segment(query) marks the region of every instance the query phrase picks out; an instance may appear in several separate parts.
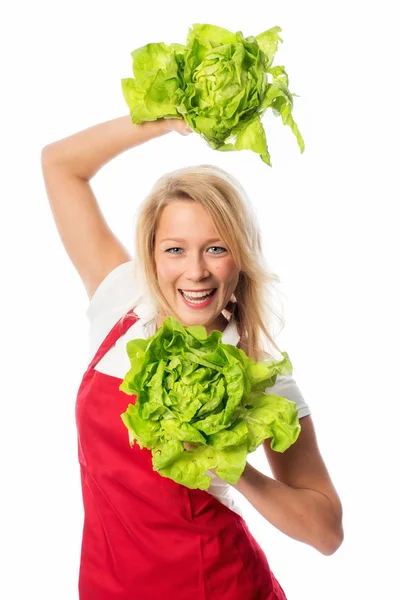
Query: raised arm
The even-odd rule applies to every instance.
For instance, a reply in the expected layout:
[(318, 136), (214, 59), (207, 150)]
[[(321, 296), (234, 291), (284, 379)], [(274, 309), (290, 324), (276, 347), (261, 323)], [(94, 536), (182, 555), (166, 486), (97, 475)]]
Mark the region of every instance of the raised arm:
[(57, 228), (66, 251), (80, 276), (90, 299), (101, 282), (109, 272), (120, 264), (131, 260), (131, 256), (109, 227), (102, 213), (89, 182), (99, 169), (112, 159), (128, 149), (169, 132), (175, 130), (184, 135), (191, 131), (181, 119), (162, 119), (137, 125), (132, 124), (130, 116), (124, 116), (91, 127), (68, 137), (47, 145), (42, 151), (42, 170), (48, 197)]

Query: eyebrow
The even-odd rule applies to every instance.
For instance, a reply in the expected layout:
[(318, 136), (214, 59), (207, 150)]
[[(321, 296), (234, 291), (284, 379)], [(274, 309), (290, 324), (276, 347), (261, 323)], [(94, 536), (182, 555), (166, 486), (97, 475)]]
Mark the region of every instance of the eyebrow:
[[(176, 242), (185, 243), (186, 241), (185, 239), (177, 237), (173, 237), (169, 238), (165, 238), (161, 240), (160, 239), (160, 243), (167, 241), (172, 241)], [(217, 241), (221, 242), (223, 241), (219, 238), (214, 238), (206, 241), (205, 244), (207, 244), (217, 242)]]

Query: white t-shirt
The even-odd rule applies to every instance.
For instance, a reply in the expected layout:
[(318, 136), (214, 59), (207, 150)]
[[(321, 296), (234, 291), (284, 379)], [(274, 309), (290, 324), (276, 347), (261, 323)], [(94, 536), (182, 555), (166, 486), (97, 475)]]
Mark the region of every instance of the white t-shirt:
[[(92, 360), (99, 347), (116, 322), (130, 309), (135, 308), (135, 313), (139, 318), (104, 356), (95, 366), (96, 370), (122, 379), (131, 367), (126, 348), (128, 341), (138, 338), (146, 339), (156, 333), (156, 310), (151, 298), (140, 290), (135, 276), (133, 260), (120, 265), (108, 274), (94, 293), (86, 313), (90, 325), (89, 330), (89, 352), (88, 363)], [(299, 418), (312, 414), (291, 374), (284, 376), (278, 375), (274, 386), (267, 388), (267, 393), (278, 395), (288, 399), (296, 403)], [(238, 514), (242, 514), (240, 508), (233, 498), (231, 492), (231, 486), (210, 472), (212, 479), (208, 492), (212, 494), (220, 501)], [(237, 345), (240, 340), (235, 320), (231, 319), (223, 332), (222, 343)]]

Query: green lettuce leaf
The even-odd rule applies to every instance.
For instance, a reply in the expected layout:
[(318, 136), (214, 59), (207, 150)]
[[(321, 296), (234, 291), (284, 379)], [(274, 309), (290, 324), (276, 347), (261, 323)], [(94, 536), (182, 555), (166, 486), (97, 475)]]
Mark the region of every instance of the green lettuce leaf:
[(191, 128), (203, 137), (210, 147), (220, 151), (249, 150), (258, 154), (265, 163), (272, 166), (265, 131), (260, 118), (268, 108), (281, 117), (283, 124), (288, 125), (296, 137), (300, 150), (304, 152), (304, 141), (292, 116), (293, 96), (288, 89), (288, 76), (283, 66), (272, 66), (278, 46), (282, 40), (279, 36), (280, 27), (274, 27), (255, 36), (244, 37), (241, 31), (235, 33), (212, 24), (194, 24), (189, 31), (185, 45), (178, 44), (150, 43), (132, 52), (134, 78), (122, 79), (122, 90), (134, 124), (163, 118), (184, 118)]
[[(278, 374), (284, 375), (292, 372), (292, 365), (286, 352), (281, 360), (252, 361), (240, 348), (222, 342), (222, 332), (215, 330), (208, 336), (205, 327), (184, 327), (172, 317), (165, 320), (154, 336), (146, 340), (138, 339), (128, 342), (127, 351), (131, 366), (120, 386), (120, 390), (136, 397), (134, 404), (129, 404), (121, 418), (128, 430), (128, 437), (131, 447), (136, 442), (141, 447), (152, 451), (153, 468), (160, 474), (190, 488), (208, 489), (211, 479), (206, 471), (213, 468), (219, 477), (230, 483), (236, 483), (243, 472), (248, 454), (254, 451), (265, 439), (271, 439), (271, 448), (282, 453), (295, 442), (300, 432), (300, 427), (296, 405), (284, 398), (264, 392), (274, 384)], [(197, 445), (193, 450), (184, 450), (184, 442)]]

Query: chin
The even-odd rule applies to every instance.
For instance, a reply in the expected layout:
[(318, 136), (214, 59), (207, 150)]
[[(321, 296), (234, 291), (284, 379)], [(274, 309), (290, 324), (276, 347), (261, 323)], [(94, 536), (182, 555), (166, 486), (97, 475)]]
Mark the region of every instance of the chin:
[(206, 325), (209, 321), (209, 319), (206, 319), (200, 315), (196, 316), (182, 316), (180, 321), (188, 323), (186, 324), (188, 325)]
[(180, 312), (176, 311), (179, 318), (178, 320), (185, 326), (201, 325), (205, 326), (214, 321), (217, 317), (213, 315), (209, 317), (199, 314), (195, 315), (191, 314), (183, 314)]

